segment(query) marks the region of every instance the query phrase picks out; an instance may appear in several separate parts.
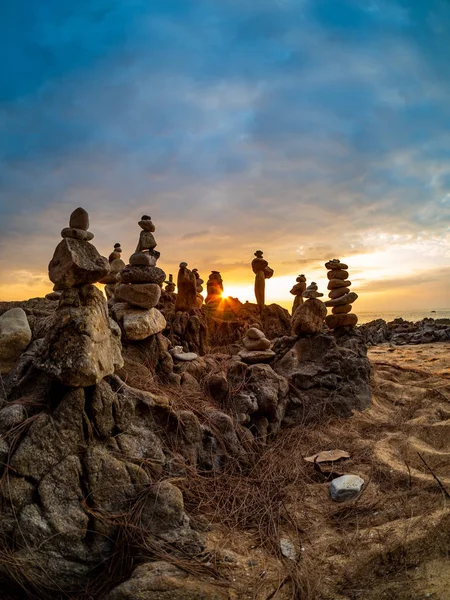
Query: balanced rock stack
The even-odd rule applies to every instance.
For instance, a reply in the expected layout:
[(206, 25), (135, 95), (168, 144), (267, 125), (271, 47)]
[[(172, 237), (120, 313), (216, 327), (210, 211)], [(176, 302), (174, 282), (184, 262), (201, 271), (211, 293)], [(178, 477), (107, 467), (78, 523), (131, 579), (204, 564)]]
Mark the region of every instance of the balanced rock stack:
[(178, 291), (175, 303), (175, 312), (192, 312), (197, 306), (196, 277), (193, 271), (187, 268), (187, 263), (185, 262), (180, 263), (177, 281), (177, 287)]
[(210, 305), (210, 308), (215, 308), (219, 305), (222, 300), (222, 296), (224, 288), (223, 285), (223, 280), (219, 271), (212, 271), (207, 282), (207, 296), (205, 300), (205, 304)]
[(271, 343), (265, 336), (263, 332), (255, 326), (251, 326), (247, 331), (242, 341), (244, 348), (238, 354), (242, 361), (251, 364), (261, 363), (271, 359), (275, 356), (275, 352), (270, 349)]
[(121, 270), (125, 268), (125, 264), (121, 258), (122, 249), (119, 243), (116, 243), (114, 246), (113, 252), (109, 255), (108, 260), (110, 264), (110, 273), (99, 282), (105, 284), (105, 292), (109, 303), (112, 305), (115, 301), (114, 296), (115, 289), (117, 285), (117, 277)]
[(292, 313), (293, 315), (298, 306), (303, 305), (303, 298), (302, 294), (306, 289), (306, 278), (304, 274), (300, 274), (296, 279), (296, 283), (290, 291), (291, 294), (295, 296), (295, 299), (293, 304)]
[[(142, 248), (130, 256), (129, 263), (117, 276), (118, 283), (114, 291), (114, 297), (117, 302), (113, 308), (114, 315), (122, 327), (127, 337), (132, 340), (141, 340), (160, 332), (166, 327), (165, 318), (159, 310), (155, 308), (159, 301), (161, 294), (161, 287), (165, 280), (166, 276), (165, 272), (156, 266), (157, 257), (154, 249), (156, 242), (151, 231), (145, 229), (141, 234), (140, 242), (138, 246)], [(138, 224), (147, 223), (149, 218), (144, 218)], [(152, 241), (142, 234), (151, 234)]]
[(201, 295), (203, 291), (203, 285), (204, 281), (200, 276), (198, 270), (199, 269), (194, 268), (193, 272), (196, 278), (196, 287), (197, 301), (196, 299), (197, 308), (201, 308), (203, 304), (204, 300), (203, 296)]
[(323, 293), (318, 292), (318, 285), (313, 281), (301, 295), (308, 300), (297, 307), (292, 317), (292, 330), (295, 335), (309, 335), (321, 332), (323, 327), (323, 323), (327, 313), (327, 309), (324, 303), (317, 298), (323, 297)]
[(326, 317), (326, 323), (330, 329), (334, 329), (347, 326), (353, 327), (357, 324), (358, 318), (356, 314), (351, 313), (352, 304), (359, 296), (355, 293), (350, 291), (351, 281), (348, 280), (348, 266), (338, 259), (334, 259), (327, 262), (324, 266), (329, 270), (327, 274), (329, 280), (328, 287), (330, 300), (324, 303), (328, 307), (332, 307), (332, 314)]
[(40, 354), (40, 368), (66, 385), (76, 387), (94, 385), (123, 365), (121, 353), (120, 331), (116, 324), (109, 318), (106, 303), (102, 292), (92, 284), (101, 281), (111, 270), (107, 259), (101, 256), (93, 245), (89, 243), (94, 237), (88, 230), (89, 220), (87, 212), (79, 207), (71, 215), (68, 228), (63, 229), (61, 233), (63, 239), (59, 244), (49, 265), (49, 277), (57, 289), (62, 291), (58, 307), (54, 315), (54, 319)]
[(169, 274), (168, 280), (166, 281), (165, 282), (166, 286), (165, 287), (165, 291), (169, 293), (175, 293), (175, 289), (176, 287), (174, 282), (173, 281), (173, 274)]
[(156, 265), (156, 261), (161, 257), (159, 252), (155, 250), (157, 244), (154, 236), (155, 228), (150, 216), (144, 214), (141, 219), (138, 223), (142, 230), (143, 230), (140, 234), (140, 238), (135, 252), (143, 252), (147, 251), (154, 261), (150, 263), (152, 266)]

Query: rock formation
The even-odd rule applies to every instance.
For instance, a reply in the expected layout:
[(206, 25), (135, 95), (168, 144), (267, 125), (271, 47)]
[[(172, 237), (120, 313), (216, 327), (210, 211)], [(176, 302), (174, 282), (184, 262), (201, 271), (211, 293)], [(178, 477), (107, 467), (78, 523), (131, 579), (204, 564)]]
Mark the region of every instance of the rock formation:
[(254, 254), (256, 258), (252, 262), (252, 269), (255, 274), (255, 297), (260, 310), (263, 310), (265, 303), (265, 279), (269, 279), (273, 276), (274, 272), (268, 265), (268, 262), (263, 257), (263, 253), (261, 250), (257, 250)]
[(327, 262), (324, 266), (329, 270), (327, 274), (329, 280), (328, 287), (330, 300), (324, 303), (328, 307), (332, 307), (332, 314), (326, 317), (326, 323), (330, 329), (336, 329), (340, 327), (348, 326), (352, 327), (356, 325), (358, 321), (357, 316), (351, 312), (352, 307), (351, 305), (359, 296), (355, 293), (350, 291), (351, 282), (348, 279), (348, 265), (341, 263), (339, 259), (334, 259)]
[(166, 286), (165, 287), (165, 291), (168, 293), (175, 293), (176, 286), (175, 285), (173, 281), (173, 274), (169, 274), (168, 279), (169, 280), (165, 281)]
[(290, 291), (291, 294), (295, 296), (292, 311), (293, 315), (295, 311), (299, 305), (303, 304), (303, 298), (302, 294), (306, 289), (306, 277), (302, 274), (296, 278), (296, 283)]
[(12, 308), (0, 316), (0, 375), (3, 375), (10, 371), (21, 355), (26, 349), (31, 342), (32, 334), (25, 311), (21, 308)]
[(207, 283), (207, 296), (205, 302), (212, 310), (216, 309), (221, 302), (224, 288), (223, 285), (223, 280), (221, 276), (219, 271), (215, 271), (213, 270), (209, 276)]
[(197, 292), (196, 290), (197, 280), (194, 272), (187, 268), (187, 262), (182, 262), (179, 269), (177, 281), (177, 295), (175, 305), (175, 312), (192, 312), (197, 306)]
[(166, 277), (165, 272), (155, 265), (159, 254), (153, 250), (156, 244), (153, 234), (154, 226), (149, 217), (144, 217), (138, 224), (143, 228), (138, 246), (142, 248), (130, 256), (129, 264), (117, 274), (117, 284), (114, 290), (114, 298), (116, 302), (113, 307), (113, 313), (116, 319), (121, 326), (127, 338), (131, 340), (142, 340), (163, 330), (166, 325), (165, 318), (156, 307), (161, 295), (161, 287)]
[(114, 295), (115, 289), (117, 285), (117, 277), (120, 272), (125, 268), (125, 264), (121, 258), (122, 249), (119, 243), (116, 243), (113, 250), (109, 256), (108, 260), (110, 264), (110, 272), (99, 282), (105, 284), (105, 293), (110, 304), (114, 304)]
[(322, 330), (327, 311), (325, 304), (318, 299), (324, 295), (318, 291), (318, 287), (316, 283), (312, 282), (301, 295), (308, 300), (299, 305), (292, 317), (292, 330), (295, 335), (300, 335), (304, 334), (309, 335), (318, 333)]
[(203, 291), (203, 285), (204, 281), (200, 276), (198, 272), (198, 269), (193, 269), (192, 273), (193, 272), (196, 278), (196, 290), (197, 298), (196, 302), (197, 308), (199, 308), (203, 305), (204, 299), (202, 295), (201, 295)]
[(270, 349), (271, 343), (265, 336), (263, 332), (255, 326), (251, 326), (247, 331), (242, 341), (244, 348), (239, 352), (238, 356), (246, 363), (252, 364), (265, 362), (271, 359), (275, 356), (275, 353)]

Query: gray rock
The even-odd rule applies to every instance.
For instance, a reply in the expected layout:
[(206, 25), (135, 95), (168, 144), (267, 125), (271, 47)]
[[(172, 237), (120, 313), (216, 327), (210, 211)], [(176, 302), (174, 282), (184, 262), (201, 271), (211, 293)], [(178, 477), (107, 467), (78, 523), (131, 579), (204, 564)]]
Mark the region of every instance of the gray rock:
[(275, 352), (269, 349), (265, 350), (260, 350), (252, 351), (244, 349), (239, 352), (238, 355), (244, 363), (253, 364), (261, 363), (271, 359), (275, 356)]
[(133, 306), (146, 309), (154, 308), (158, 304), (161, 294), (161, 287), (157, 284), (153, 283), (131, 284), (119, 283), (115, 289), (114, 296), (120, 302), (126, 302)]
[(69, 224), (69, 228), (73, 228), (87, 231), (89, 227), (89, 216), (86, 210), (80, 207), (73, 211), (70, 217)]
[(83, 230), (69, 227), (70, 228), (64, 228), (61, 232), (61, 238), (70, 238), (79, 240), (84, 241), (90, 241), (94, 238), (94, 234), (88, 231)]
[(123, 283), (155, 283), (160, 285), (164, 282), (166, 275), (164, 271), (158, 267), (150, 265), (151, 266), (137, 266), (127, 265), (120, 273), (117, 278), (117, 279)]
[(338, 298), (329, 300), (324, 303), (326, 307), (331, 307), (343, 305), (352, 304), (358, 299), (358, 295), (354, 292), (350, 292), (341, 296)]
[(49, 265), (49, 279), (61, 290), (83, 285), (96, 283), (105, 277), (110, 271), (110, 266), (108, 260), (100, 255), (94, 246), (90, 243), (70, 238), (65, 238), (59, 244), (55, 250), (54, 255)]
[(139, 252), (135, 252), (130, 256), (129, 261), (130, 265), (133, 266), (150, 266), (151, 264), (150, 255), (147, 253)]
[(280, 541), (280, 548), (282, 555), (289, 559), (293, 561), (297, 561), (297, 552), (294, 543), (288, 538), (281, 538)]
[(24, 352), (31, 341), (32, 334), (25, 311), (21, 308), (13, 308), (0, 315), (0, 374), (4, 374), (10, 371), (21, 355)]
[(325, 304), (321, 301), (315, 298), (311, 298), (304, 303), (298, 306), (293, 315), (292, 320), (292, 330), (294, 334), (299, 335), (304, 334), (308, 335), (318, 333), (322, 330), (327, 311)]
[(344, 475), (333, 480), (330, 485), (330, 494), (332, 499), (337, 502), (341, 502), (352, 499), (359, 495), (364, 484), (364, 480), (360, 477), (356, 475)]
[(21, 404), (11, 404), (5, 406), (0, 412), (0, 432), (2, 433), (8, 431), (23, 422), (27, 417), (27, 413), (25, 407)]
[(142, 340), (163, 331), (166, 326), (166, 319), (158, 309), (154, 308), (147, 310), (132, 308), (128, 308), (128, 310), (124, 311), (122, 323), (125, 334), (129, 340)]

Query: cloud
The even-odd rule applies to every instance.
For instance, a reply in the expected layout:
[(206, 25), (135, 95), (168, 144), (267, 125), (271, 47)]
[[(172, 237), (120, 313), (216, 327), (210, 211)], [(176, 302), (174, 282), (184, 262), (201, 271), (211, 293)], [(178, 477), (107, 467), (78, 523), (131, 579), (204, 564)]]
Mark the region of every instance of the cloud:
[(209, 237), (210, 231), (211, 230), (203, 230), (199, 231), (185, 234), (181, 237), (181, 240), (185, 240), (194, 241), (198, 240), (202, 238)]

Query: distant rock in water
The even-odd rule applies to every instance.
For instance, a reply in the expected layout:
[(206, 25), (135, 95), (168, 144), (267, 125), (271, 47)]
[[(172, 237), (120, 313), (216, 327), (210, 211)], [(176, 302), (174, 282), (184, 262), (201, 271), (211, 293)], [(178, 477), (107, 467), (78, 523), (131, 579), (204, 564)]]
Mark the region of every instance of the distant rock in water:
[(415, 323), (407, 321), (401, 318), (398, 318), (393, 321), (387, 323), (384, 319), (378, 319), (362, 325), (358, 328), (367, 344), (371, 346), (387, 342), (399, 345), (414, 344), (418, 344), (450, 341), (450, 320), (444, 319), (439, 319), (425, 318)]

